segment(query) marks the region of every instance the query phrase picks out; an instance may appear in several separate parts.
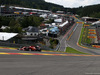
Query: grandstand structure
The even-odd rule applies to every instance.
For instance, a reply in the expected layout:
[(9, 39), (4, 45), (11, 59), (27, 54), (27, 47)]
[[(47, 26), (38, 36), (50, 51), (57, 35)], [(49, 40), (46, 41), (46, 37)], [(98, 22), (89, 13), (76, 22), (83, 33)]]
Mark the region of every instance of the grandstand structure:
[(13, 6), (9, 6), (1, 5), (0, 8), (0, 15), (2, 16), (13, 17), (11, 16), (15, 17), (20, 16), (24, 16), (37, 15), (46, 14), (50, 14), (52, 12), (48, 10), (43, 10), (30, 8), (21, 7)]
[(100, 45), (100, 23), (96, 24), (96, 30), (98, 42)]
[(90, 23), (90, 24), (94, 22), (99, 21), (99, 18), (95, 18), (89, 17), (82, 17), (82, 20), (86, 23)]

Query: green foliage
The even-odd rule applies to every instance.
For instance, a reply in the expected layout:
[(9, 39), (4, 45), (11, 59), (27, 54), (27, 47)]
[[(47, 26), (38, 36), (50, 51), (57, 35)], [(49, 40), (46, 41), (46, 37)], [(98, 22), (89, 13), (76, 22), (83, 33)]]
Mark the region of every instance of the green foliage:
[(88, 36), (89, 29), (86, 27), (85, 26), (82, 38), (82, 43), (92, 44), (91, 43), (91, 38), (86, 37)]
[(96, 13), (89, 15), (92, 17), (100, 18), (100, 12), (94, 12)]
[(83, 24), (83, 27), (81, 31), (81, 36), (80, 34), (79, 42), (78, 42), (80, 46), (81, 44), (82, 43), (91, 44), (91, 40), (92, 42), (91, 38), (86, 37), (88, 36), (88, 31), (89, 33), (88, 28), (85, 28)]
[(9, 24), (9, 27), (11, 28), (7, 28), (3, 31), (8, 32), (21, 33), (22, 32), (22, 28), (18, 20), (16, 20), (12, 19)]
[(34, 26), (37, 27), (41, 24), (44, 19), (40, 17), (34, 16), (31, 16), (27, 17), (23, 17), (22, 21), (21, 22), (23, 28), (30, 26)]
[(80, 15), (81, 17), (84, 16), (90, 16), (100, 18), (100, 4), (96, 5), (87, 6), (83, 7), (81, 6), (78, 8), (64, 8), (63, 6), (51, 3), (47, 2), (44, 1), (46, 0), (0, 0), (0, 6), (2, 4), (11, 5), (25, 7), (33, 8), (37, 9), (50, 10), (54, 12), (59, 11), (57, 10), (68, 12), (72, 12), (72, 13)]
[(77, 8), (69, 9), (70, 11), (79, 15), (82, 17), (83, 16), (89, 16), (93, 17), (100, 18), (100, 4), (96, 5), (94, 5), (82, 7)]
[(28, 27), (30, 25), (28, 19), (28, 17), (23, 17), (21, 23), (22, 27), (25, 28), (23, 27)]
[(67, 47), (66, 50), (67, 53), (71, 53), (80, 54), (89, 54), (87, 53), (81, 52), (77, 50), (70, 47)]
[(12, 18), (8, 18), (6, 17), (0, 16), (0, 27), (3, 26), (8, 26), (10, 21)]
[(16, 18), (12, 18), (2, 17), (0, 15), (0, 27), (3, 26), (8, 26), (11, 28), (7, 28), (2, 31), (9, 32), (21, 33), (22, 32), (22, 28), (28, 27), (29, 26), (33, 26), (37, 27), (41, 24), (44, 19), (40, 17), (34, 16), (25, 17), (21, 18), (18, 18), (14, 19)]
[(54, 39), (50, 38), (50, 48), (52, 48), (52, 49), (56, 47), (56, 45), (60, 42), (56, 39)]
[(90, 44), (92, 40), (89, 38), (88, 37), (86, 43), (89, 44)]
[(80, 46), (81, 44), (83, 34), (84, 28), (82, 28), (79, 40), (78, 44), (79, 43)]
[(45, 2), (45, 0), (0, 0), (0, 6), (1, 4), (12, 5), (19, 6), (33, 8), (38, 9), (49, 10), (53, 10), (53, 11), (57, 10), (61, 9), (59, 10), (64, 10), (64, 7), (56, 4)]
[(83, 6), (76, 8), (65, 8), (67, 12), (72, 12), (72, 13), (80, 15), (81, 17), (86, 16), (95, 17), (96, 18), (100, 18), (100, 4), (96, 4), (98, 5), (93, 5), (82, 7)]

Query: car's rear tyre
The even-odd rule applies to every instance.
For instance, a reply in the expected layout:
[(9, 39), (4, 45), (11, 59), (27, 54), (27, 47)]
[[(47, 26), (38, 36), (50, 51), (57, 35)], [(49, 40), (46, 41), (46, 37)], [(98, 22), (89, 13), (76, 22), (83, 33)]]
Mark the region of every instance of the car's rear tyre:
[(21, 50), (19, 48), (16, 50)]
[(37, 50), (40, 52), (41, 52), (41, 49)]
[(29, 51), (32, 51), (32, 49), (29, 49)]
[(29, 48), (26, 48), (25, 51), (29, 51)]

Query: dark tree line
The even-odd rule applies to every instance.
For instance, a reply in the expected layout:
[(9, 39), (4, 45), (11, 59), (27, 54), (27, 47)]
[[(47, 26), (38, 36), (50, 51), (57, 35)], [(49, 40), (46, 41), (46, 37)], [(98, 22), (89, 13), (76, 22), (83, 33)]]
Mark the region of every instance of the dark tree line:
[(69, 9), (71, 8), (67, 9), (67, 10), (75, 14), (77, 14), (81, 16), (81, 17), (84, 16), (88, 16), (93, 17), (100, 18), (100, 4), (96, 5), (92, 5), (83, 7), (82, 6), (78, 8), (73, 8)]
[(51, 3), (47, 2), (44, 1), (46, 0), (0, 0), (0, 5), (6, 4), (7, 5), (11, 5), (25, 7), (33, 8), (38, 9), (46, 10), (50, 10), (54, 12), (58, 11), (59, 10), (67, 12), (72, 12), (72, 13), (80, 15), (81, 17), (84, 16), (88, 16), (100, 18), (100, 4), (96, 5), (92, 5), (83, 7), (82, 6), (77, 8), (64, 8), (63, 6)]
[(64, 7), (59, 5), (47, 2), (46, 2), (43, 0), (0, 0), (0, 5), (3, 4), (1, 5), (5, 4), (3, 5), (7, 4), (5, 5), (11, 5), (25, 7), (38, 9), (49, 10), (55, 11), (54, 12), (58, 10), (64, 10)]
[(7, 26), (9, 27), (1, 31), (7, 32), (11, 32), (20, 33), (22, 32), (22, 28), (27, 28), (25, 27), (32, 26), (37, 27), (41, 24), (44, 19), (36, 16), (32, 16), (20, 18), (12, 18), (4, 17), (0, 16), (0, 28), (3, 26)]

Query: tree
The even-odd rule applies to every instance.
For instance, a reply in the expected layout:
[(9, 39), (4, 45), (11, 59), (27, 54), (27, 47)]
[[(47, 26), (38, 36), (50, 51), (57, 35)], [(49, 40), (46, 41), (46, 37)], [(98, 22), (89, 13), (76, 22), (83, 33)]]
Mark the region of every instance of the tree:
[(18, 20), (12, 19), (9, 24), (9, 27), (11, 28), (7, 28), (3, 31), (9, 32), (20, 33), (22, 32), (22, 28), (21, 25)]
[(0, 26), (8, 26), (11, 19), (12, 18), (8, 18), (6, 17), (0, 16)]
[(94, 12), (96, 13), (89, 15), (92, 17), (100, 18), (100, 12), (98, 13)]
[(23, 18), (21, 23), (23, 28), (30, 26), (35, 26), (36, 27), (40, 25), (44, 19), (36, 16), (28, 16), (30, 17), (25, 17)]

